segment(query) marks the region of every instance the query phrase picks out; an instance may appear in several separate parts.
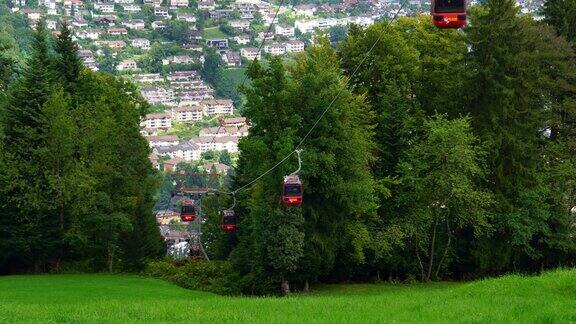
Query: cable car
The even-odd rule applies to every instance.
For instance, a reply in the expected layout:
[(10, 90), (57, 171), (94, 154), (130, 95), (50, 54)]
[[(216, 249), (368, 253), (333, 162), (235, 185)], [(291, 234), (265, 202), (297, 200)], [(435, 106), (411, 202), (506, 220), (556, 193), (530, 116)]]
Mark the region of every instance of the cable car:
[(180, 219), (181, 217), (181, 221), (186, 222), (191, 222), (195, 220), (196, 218), (194, 203), (192, 200), (187, 199), (182, 201)]
[(294, 175), (284, 176), (283, 193), (282, 200), (285, 205), (296, 206), (301, 205), (303, 197), (302, 196), (303, 191), (303, 187), (301, 182), (298, 176)]
[(467, 16), (466, 15), (466, 0), (431, 0), (431, 11), (432, 21), (435, 26), (442, 29), (455, 29), (463, 27), (466, 23)]
[(230, 209), (226, 210), (221, 211), (222, 217), (222, 226), (223, 230), (229, 233), (232, 233), (236, 231), (236, 216), (234, 211)]

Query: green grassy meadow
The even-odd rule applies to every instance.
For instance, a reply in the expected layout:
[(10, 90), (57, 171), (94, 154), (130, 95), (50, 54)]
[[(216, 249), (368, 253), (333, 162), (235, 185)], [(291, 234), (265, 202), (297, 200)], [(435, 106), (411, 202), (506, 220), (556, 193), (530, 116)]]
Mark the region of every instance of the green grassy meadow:
[(204, 39), (223, 38), (228, 38), (228, 35), (222, 32), (219, 28), (220, 27), (208, 27), (210, 28), (205, 28), (202, 33), (202, 35)]
[(214, 322), (291, 323), (316, 322), (332, 323), (427, 322), (565, 322), (576, 321), (576, 270), (561, 270), (534, 277), (511, 276), (469, 283), (444, 283), (405, 285), (373, 284), (328, 285), (318, 287), (310, 294), (295, 294), (289, 297), (228, 297), (182, 289), (164, 281), (133, 276), (91, 275), (0, 276), (0, 322), (34, 322), (38, 323), (71, 322)]

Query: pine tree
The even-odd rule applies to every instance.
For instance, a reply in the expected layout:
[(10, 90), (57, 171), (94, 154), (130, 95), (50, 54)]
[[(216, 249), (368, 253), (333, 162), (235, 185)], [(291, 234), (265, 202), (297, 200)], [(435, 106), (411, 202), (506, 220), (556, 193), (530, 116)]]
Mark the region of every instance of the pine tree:
[(82, 63), (78, 55), (78, 45), (72, 40), (71, 27), (64, 21), (60, 29), (60, 33), (57, 39), (55, 49), (58, 56), (55, 62), (55, 69), (57, 74), (64, 84), (66, 91), (70, 94), (75, 94), (76, 90), (76, 86), (78, 82), (80, 73), (82, 69)]
[(47, 202), (51, 199), (45, 195), (48, 190), (48, 182), (42, 166), (41, 151), (45, 145), (46, 137), (46, 123), (43, 108), (49, 98), (53, 85), (53, 80), (50, 68), (51, 59), (48, 49), (47, 34), (42, 20), (38, 25), (30, 59), (21, 80), (17, 81), (9, 91), (4, 118), (4, 150), (2, 158), (8, 169), (4, 173), (9, 175), (2, 184), (5, 203), (3, 213), (8, 235), (2, 238), (2, 249), (6, 249), (20, 266), (32, 266), (35, 272), (42, 271), (57, 254), (62, 234), (58, 226), (58, 219), (55, 212)]
[(545, 0), (542, 10), (542, 13), (545, 17), (545, 22), (553, 26), (556, 30), (558, 34), (564, 37), (573, 44), (576, 40), (576, 2), (572, 0)]

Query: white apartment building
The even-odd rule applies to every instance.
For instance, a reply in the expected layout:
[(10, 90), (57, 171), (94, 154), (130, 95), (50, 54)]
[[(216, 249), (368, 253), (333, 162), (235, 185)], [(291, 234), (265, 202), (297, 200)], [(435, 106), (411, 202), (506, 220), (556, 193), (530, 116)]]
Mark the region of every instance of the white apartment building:
[(258, 48), (242, 48), (240, 51), (241, 56), (244, 57), (249, 60), (252, 61), (255, 59), (261, 59), (261, 54)]
[(202, 100), (201, 104), (204, 108), (204, 113), (207, 115), (222, 114), (226, 114), (233, 115), (233, 101), (228, 99), (212, 99), (210, 100)]
[(288, 37), (294, 37), (295, 35), (295, 27), (291, 26), (276, 25), (275, 28), (275, 34), (278, 35)]
[(131, 46), (145, 50), (151, 49), (150, 48), (151, 45), (149, 40), (144, 38), (136, 38), (132, 40), (131, 41)]
[(168, 113), (153, 113), (151, 114), (147, 114), (143, 120), (141, 124), (141, 126), (148, 128), (169, 128), (172, 126), (172, 122), (171, 115)]
[(287, 53), (294, 53), (303, 52), (305, 49), (305, 43), (302, 41), (295, 40), (293, 41), (289, 41), (285, 43), (284, 42), (285, 49)]
[(180, 122), (188, 123), (201, 120), (204, 114), (202, 107), (198, 106), (193, 106), (187, 105), (189, 106), (184, 106), (176, 107), (172, 108), (171, 113), (173, 121)]
[(277, 55), (281, 55), (286, 54), (286, 48), (284, 45), (276, 43), (272, 43), (274, 44), (268, 44), (264, 46), (264, 52), (275, 56)]

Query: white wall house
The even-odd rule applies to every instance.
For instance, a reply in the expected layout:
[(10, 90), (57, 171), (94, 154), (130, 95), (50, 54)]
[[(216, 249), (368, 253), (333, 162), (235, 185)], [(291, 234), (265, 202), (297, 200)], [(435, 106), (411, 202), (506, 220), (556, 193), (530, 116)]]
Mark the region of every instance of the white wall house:
[(172, 124), (171, 114), (167, 113), (154, 113), (150, 114), (147, 114), (143, 120), (141, 124), (141, 126), (148, 128), (169, 128), (173, 125)]
[(233, 101), (228, 99), (213, 99), (211, 100), (203, 100), (200, 105), (204, 107), (204, 113), (207, 115), (221, 114), (225, 114), (232, 115), (234, 110), (233, 105)]
[(201, 120), (204, 114), (202, 107), (196, 106), (181, 106), (172, 108), (171, 112), (173, 120), (174, 121), (187, 123)]

